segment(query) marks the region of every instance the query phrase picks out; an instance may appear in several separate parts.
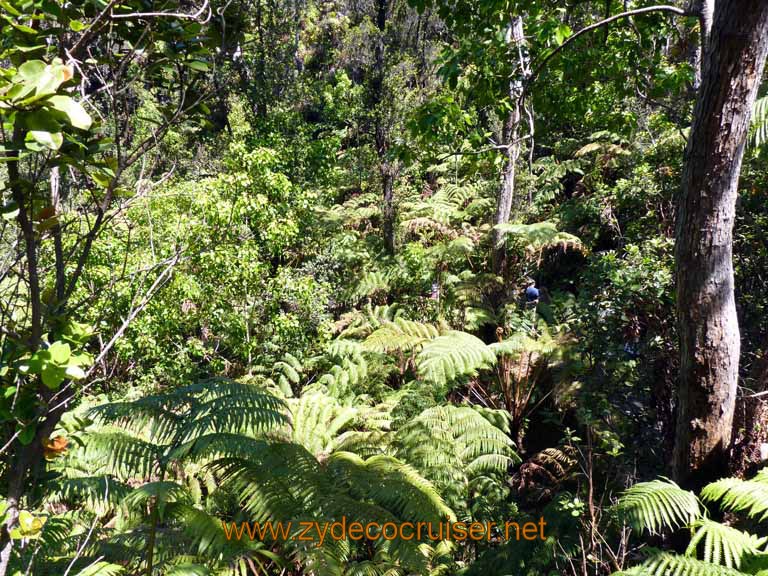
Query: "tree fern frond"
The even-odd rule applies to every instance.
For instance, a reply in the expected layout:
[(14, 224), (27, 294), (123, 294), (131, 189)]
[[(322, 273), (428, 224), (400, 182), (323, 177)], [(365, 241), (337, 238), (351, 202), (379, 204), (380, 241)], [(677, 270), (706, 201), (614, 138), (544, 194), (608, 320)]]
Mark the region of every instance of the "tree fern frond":
[(225, 391), (219, 391), (211, 397), (203, 396), (201, 402), (195, 403), (186, 423), (180, 430), (180, 435), (183, 441), (187, 441), (195, 437), (214, 432), (226, 432), (258, 435), (286, 424), (285, 405), (280, 399), (269, 393), (252, 385), (227, 381)]
[(543, 249), (556, 247), (580, 249), (582, 245), (581, 240), (576, 236), (558, 230), (556, 224), (550, 221), (545, 221), (532, 224), (500, 224), (494, 227), (500, 232), (500, 240), (509, 239), (520, 244), (526, 252), (537, 252)]
[(111, 474), (122, 480), (137, 478), (147, 478), (155, 472), (163, 453), (164, 447), (137, 438), (122, 432), (106, 429), (102, 431), (88, 434), (85, 438), (85, 447), (71, 455), (81, 459), (86, 464), (90, 464), (93, 470), (106, 474)]
[(353, 496), (372, 501), (386, 509), (394, 512), (399, 517), (437, 523), (445, 519), (455, 519), (455, 515), (446, 505), (431, 483), (423, 477), (413, 468), (393, 457), (385, 455), (377, 455), (365, 460), (354, 454), (346, 452), (337, 452), (329, 458), (328, 463), (331, 473), (347, 484)]
[(620, 517), (626, 518), (627, 522), (634, 528), (638, 530), (647, 530), (652, 533), (656, 533), (665, 528), (673, 529), (682, 526), (689, 525), (701, 517), (701, 512), (699, 502), (695, 495), (691, 492), (684, 490), (670, 480), (665, 479), (635, 484), (624, 492), (615, 508)]
[(210, 570), (205, 566), (198, 564), (179, 564), (172, 566), (164, 572), (164, 576), (211, 576)]
[(293, 395), (293, 390), (292, 385), (298, 385), (301, 379), (301, 373), (303, 366), (297, 358), (289, 353), (286, 353), (281, 360), (274, 364), (272, 369), (273, 379), (276, 379), (278, 386), (285, 396), (290, 397)]
[(170, 401), (167, 395), (153, 395), (128, 402), (112, 402), (97, 406), (88, 411), (88, 416), (97, 422), (108, 425), (113, 425), (122, 429), (151, 436), (160, 442), (168, 442), (178, 430), (183, 423), (183, 417), (173, 410), (175, 403)]
[(357, 355), (343, 358), (341, 363), (334, 366), (325, 374), (318, 379), (318, 382), (326, 386), (329, 393), (333, 396), (340, 398), (346, 397), (354, 392), (353, 388), (360, 383), (364, 381), (368, 373), (368, 366), (365, 358), (361, 355)]
[(188, 503), (192, 500), (190, 495), (186, 488), (175, 482), (167, 481), (160, 481), (148, 482), (136, 488), (124, 499), (123, 504), (128, 510), (140, 510), (147, 507), (150, 502), (153, 507), (157, 506), (160, 519), (163, 520), (165, 509), (169, 503), (180, 502)]
[(100, 515), (111, 509), (115, 509), (132, 490), (129, 486), (109, 476), (93, 476), (89, 477), (69, 478), (61, 478), (51, 484), (46, 498), (52, 502), (67, 502), (71, 504), (84, 504), (90, 511), (97, 511)]
[(97, 561), (76, 573), (75, 576), (120, 576), (125, 573), (125, 569), (121, 566), (107, 562), (101, 561)]
[(768, 139), (768, 95), (756, 100), (753, 110), (752, 121), (751, 119), (752, 133), (751, 143), (754, 147), (758, 148), (764, 145)]
[(755, 518), (761, 521), (768, 518), (768, 474), (763, 469), (756, 477), (750, 480), (744, 480), (736, 478), (725, 478), (705, 486), (701, 492), (702, 498), (707, 501), (715, 502), (719, 501), (724, 509), (732, 511), (743, 511), (750, 517)]
[(478, 370), (492, 366), (495, 362), (496, 358), (492, 351), (478, 338), (470, 334), (459, 331), (451, 331), (426, 343), (416, 358), (417, 370), (423, 380), (441, 385), (445, 385), (461, 376), (473, 376), (477, 374)]
[(626, 571), (614, 574), (614, 576), (622, 575), (641, 576), (746, 576), (744, 573), (732, 568), (709, 563), (689, 557), (664, 552), (660, 552), (653, 555), (639, 566)]
[(720, 523), (705, 519), (699, 519), (692, 525), (694, 532), (685, 554), (695, 557), (698, 546), (703, 543), (702, 549), (703, 561), (723, 565), (733, 568), (740, 568), (743, 559), (758, 552), (760, 547), (764, 545), (768, 537), (761, 538)]
[(365, 350), (384, 353), (398, 351), (408, 352), (430, 340), (439, 336), (439, 329), (432, 325), (398, 318), (394, 321), (385, 323), (367, 337), (363, 344)]
[(363, 346), (359, 341), (345, 338), (341, 336), (339, 338), (335, 339), (328, 345), (327, 352), (330, 356), (341, 358), (352, 356), (360, 356), (363, 352)]
[(336, 399), (320, 392), (306, 393), (299, 399), (289, 404), (293, 417), (293, 426), (292, 439), (295, 443), (300, 444), (315, 455), (328, 454), (334, 451), (340, 431), (355, 420), (358, 412), (355, 408), (340, 405)]
[(450, 506), (458, 510), (466, 505), (470, 480), (480, 475), (495, 475), (500, 481), (506, 475), (510, 465), (519, 459), (513, 448), (513, 443), (504, 429), (493, 424), (494, 418), (471, 407), (447, 405), (429, 408), (403, 426), (396, 432), (393, 445), (397, 457), (413, 466), (423, 475), (435, 484), (445, 496)]

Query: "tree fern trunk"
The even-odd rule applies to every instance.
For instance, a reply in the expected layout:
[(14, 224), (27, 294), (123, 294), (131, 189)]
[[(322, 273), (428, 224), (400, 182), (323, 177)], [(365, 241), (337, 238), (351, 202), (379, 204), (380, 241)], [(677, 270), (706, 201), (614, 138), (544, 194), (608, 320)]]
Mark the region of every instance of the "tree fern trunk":
[(738, 180), (752, 109), (768, 52), (768, 0), (720, 0), (716, 5), (713, 24), (703, 63), (702, 85), (697, 96), (693, 123), (686, 152), (681, 196), (678, 208), (676, 248), (678, 316), (681, 360), (676, 437), (674, 453), (674, 473), (678, 480), (693, 485), (706, 481), (727, 463), (736, 396), (740, 342), (734, 295), (732, 241)]
[(146, 555), (146, 576), (152, 576), (154, 568), (154, 552), (158, 521), (158, 502), (155, 500), (152, 504), (152, 509), (150, 515), (150, 529), (147, 542)]

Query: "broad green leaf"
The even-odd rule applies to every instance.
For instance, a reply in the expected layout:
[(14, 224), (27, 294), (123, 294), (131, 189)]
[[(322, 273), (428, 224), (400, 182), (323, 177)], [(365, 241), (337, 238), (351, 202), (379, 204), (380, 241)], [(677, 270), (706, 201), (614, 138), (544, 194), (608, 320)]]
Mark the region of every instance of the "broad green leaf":
[(92, 119), (82, 106), (71, 98), (67, 96), (59, 95), (51, 97), (48, 101), (53, 108), (65, 114), (73, 127), (85, 130), (89, 129), (92, 123)]
[(65, 369), (54, 364), (47, 364), (43, 369), (41, 375), (43, 383), (45, 386), (51, 389), (56, 389), (65, 380), (66, 376)]
[(46, 148), (53, 150), (58, 150), (63, 143), (63, 134), (60, 132), (55, 133), (33, 130), (28, 133), (34, 141)]
[(22, 510), (19, 514), (18, 520), (19, 524), (17, 528), (11, 530), (10, 534), (12, 539), (35, 539), (39, 536), (47, 519), (46, 517), (36, 517), (29, 512), (24, 510)]
[(69, 378), (73, 380), (79, 380), (85, 378), (86, 375), (83, 369), (78, 366), (74, 365), (68, 365), (65, 371), (65, 375)]
[(196, 60), (185, 62), (188, 67), (194, 70), (202, 72), (208, 72), (209, 68), (208, 64), (202, 61)]
[(65, 364), (69, 361), (71, 354), (71, 350), (69, 345), (59, 341), (52, 343), (48, 350), (51, 355), (51, 360), (56, 363), (61, 365)]

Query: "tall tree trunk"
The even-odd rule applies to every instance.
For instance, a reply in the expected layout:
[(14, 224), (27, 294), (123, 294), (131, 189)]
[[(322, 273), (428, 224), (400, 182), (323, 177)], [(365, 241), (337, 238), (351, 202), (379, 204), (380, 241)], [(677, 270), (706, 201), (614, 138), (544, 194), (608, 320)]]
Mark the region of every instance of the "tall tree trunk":
[(738, 180), (752, 110), (768, 51), (768, 0), (717, 0), (710, 34), (703, 57), (702, 85), (697, 96), (693, 123), (686, 151), (681, 195), (678, 211), (676, 242), (677, 298), (681, 361), (676, 434), (673, 465), (675, 478), (693, 487), (705, 482), (727, 463), (736, 396), (740, 342), (734, 295), (732, 241)]
[(394, 184), (396, 168), (388, 162), (384, 162), (381, 167), (381, 173), (383, 194), (382, 223), (383, 236), (385, 248), (389, 254), (394, 254), (395, 250), (395, 221), (396, 217), (394, 201)]
[(397, 172), (397, 165), (388, 158), (390, 147), (390, 128), (383, 105), (385, 100), (386, 48), (386, 29), (389, 6), (389, 0), (377, 0), (376, 7), (376, 23), (379, 35), (375, 46), (374, 63), (374, 72), (371, 84), (371, 103), (374, 116), (375, 143), (379, 161), (379, 171), (381, 176), (382, 194), (382, 228), (385, 248), (390, 255), (395, 253), (395, 222), (394, 185)]
[[(505, 152), (506, 158), (502, 174), (494, 221), (495, 225), (505, 224), (509, 222), (514, 197), (516, 176), (516, 164), (520, 155), (520, 144), (518, 140), (521, 117), (519, 100), (515, 99), (513, 103), (513, 109), (506, 120), (503, 130), (503, 140), (507, 147)], [(496, 228), (494, 234), (494, 251), (493, 264), (496, 274), (502, 275), (506, 269), (506, 247), (504, 243), (504, 235)]]
[[(509, 94), (510, 104), (512, 108), (504, 124), (502, 132), (502, 144), (506, 147), (505, 152), (506, 157), (497, 201), (494, 221), (495, 225), (505, 224), (509, 222), (514, 198), (516, 175), (516, 165), (521, 152), (521, 143), (519, 134), (522, 115), (521, 110), (523, 104), (521, 97), (523, 90), (523, 82), (530, 76), (530, 60), (527, 52), (522, 17), (516, 16), (510, 22), (507, 41), (515, 47), (518, 59), (517, 66), (509, 83)], [(496, 274), (502, 275), (506, 268), (506, 248), (503, 242), (503, 235), (496, 229), (493, 235), (493, 267)]]

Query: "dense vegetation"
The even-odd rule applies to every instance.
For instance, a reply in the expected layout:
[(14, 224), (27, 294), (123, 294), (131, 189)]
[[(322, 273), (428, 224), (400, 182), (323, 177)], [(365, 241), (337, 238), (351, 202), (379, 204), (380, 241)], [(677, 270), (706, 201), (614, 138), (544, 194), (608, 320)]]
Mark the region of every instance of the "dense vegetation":
[[(0, 131), (0, 576), (409, 575), (767, 575), (768, 571), (768, 409), (768, 242), (768, 99), (760, 89), (768, 45), (768, 7), (765, 0), (718, 0), (655, 6), (645, 2), (505, 0), (166, 0), (1, 0)], [(230, 538), (224, 527), (244, 522), (353, 522), (547, 522), (543, 539), (506, 541), (498, 529), (479, 541), (466, 540)]]

